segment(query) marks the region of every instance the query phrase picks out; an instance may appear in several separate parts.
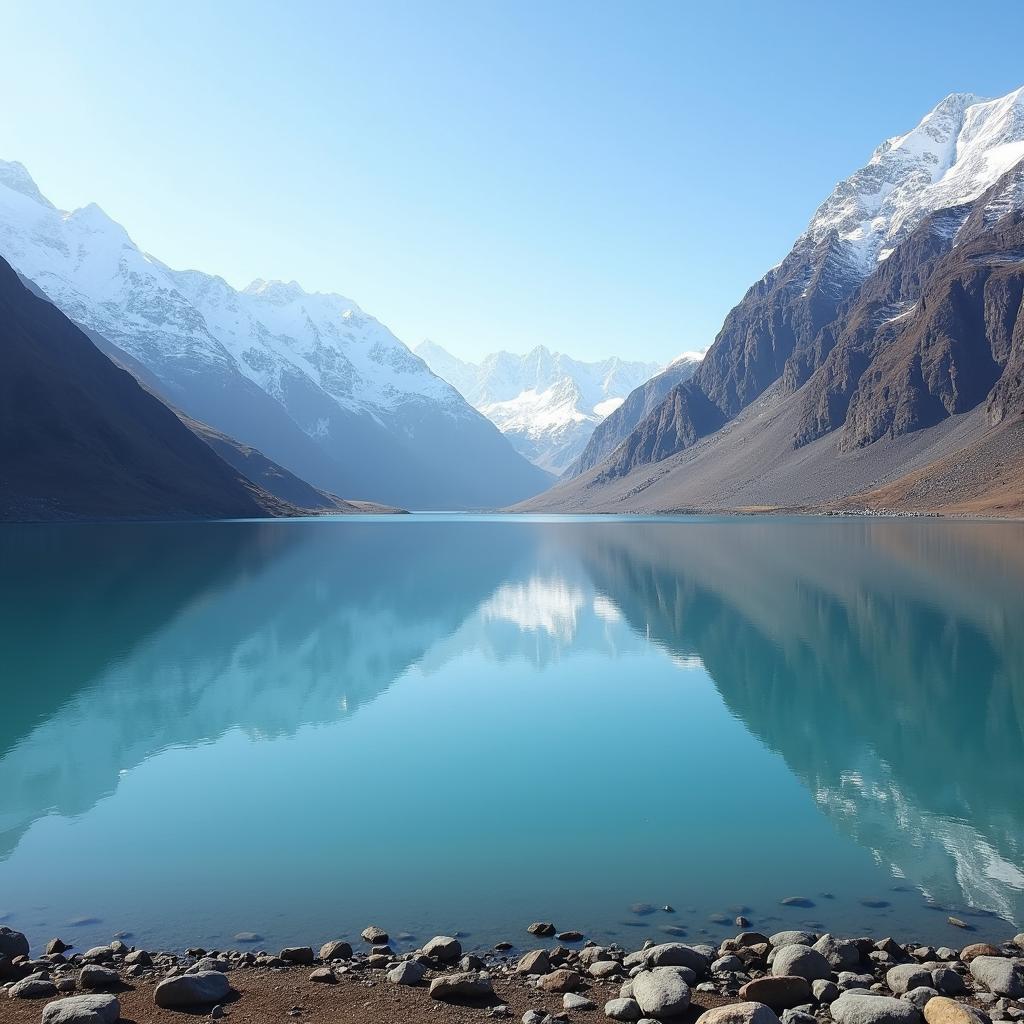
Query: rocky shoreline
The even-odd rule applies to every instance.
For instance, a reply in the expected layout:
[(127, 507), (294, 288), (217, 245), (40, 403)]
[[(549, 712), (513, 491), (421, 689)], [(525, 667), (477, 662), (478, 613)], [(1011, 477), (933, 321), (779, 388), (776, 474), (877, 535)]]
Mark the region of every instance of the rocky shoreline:
[(0, 1001), (0, 1020), (41, 1021), (45, 1024), (115, 1024), (117, 1020), (156, 1021), (186, 1013), (261, 1022), (286, 1016), (301, 1020), (436, 1020), (439, 1009), (466, 1020), (519, 1019), (525, 1024), (610, 1020), (629, 1023), (701, 1020), (701, 1024), (976, 1024), (1024, 1021), (1024, 933), (999, 944), (974, 942), (960, 949), (868, 937), (846, 938), (789, 929), (769, 936), (749, 929), (716, 945), (647, 941), (635, 951), (593, 942), (577, 931), (557, 931), (552, 923), (538, 921), (527, 928), (531, 940), (518, 947), (506, 941), (488, 950), (465, 950), (458, 936), (436, 936), (413, 952), (397, 953), (386, 930), (374, 925), (364, 929), (355, 945), (344, 939), (278, 951), (189, 949), (183, 953), (137, 950), (120, 941), (78, 952), (57, 938), (34, 956), (23, 933), (0, 927), (0, 981), (7, 999)]

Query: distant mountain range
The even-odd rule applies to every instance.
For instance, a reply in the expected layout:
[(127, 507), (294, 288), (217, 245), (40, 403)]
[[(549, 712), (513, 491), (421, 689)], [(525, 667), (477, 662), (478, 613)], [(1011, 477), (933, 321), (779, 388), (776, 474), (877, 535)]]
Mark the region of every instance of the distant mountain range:
[(0, 162), (0, 255), (88, 333), (92, 340), (180, 411), (262, 453), (313, 486), (337, 493), (415, 508), (490, 508), (537, 494), (552, 478), (518, 454), (500, 432), (373, 317), (339, 294), (308, 294), (296, 283), (257, 280), (240, 292), (218, 277), (196, 271), (176, 271), (138, 249), (124, 229), (93, 204), (71, 212), (59, 211), (43, 196), (22, 164)]
[(596, 427), (621, 405), (628, 394), (659, 371), (656, 363), (623, 360), (615, 357), (593, 362), (580, 361), (538, 345), (524, 356), (502, 351), (487, 356), (478, 363), (461, 360), (429, 340), (415, 347), (416, 352), (438, 376), (447, 381), (505, 434), (517, 450), (536, 465), (557, 476), (569, 469), (585, 449)]
[(584, 472), (521, 507), (534, 510), (657, 511), (689, 509), (876, 507), (1024, 513), (1024, 163), (1024, 88), (992, 101), (957, 93), (946, 98), (909, 133), (882, 142), (867, 164), (835, 187), (782, 262), (755, 284), (732, 310), (693, 378), (673, 385), (611, 451), (580, 464)]

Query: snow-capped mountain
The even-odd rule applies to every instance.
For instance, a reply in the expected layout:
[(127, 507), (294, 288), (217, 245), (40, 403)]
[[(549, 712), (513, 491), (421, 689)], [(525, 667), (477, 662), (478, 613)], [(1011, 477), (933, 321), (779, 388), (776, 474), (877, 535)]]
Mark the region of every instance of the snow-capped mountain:
[[(953, 469), (960, 460), (977, 470), (970, 495), (1000, 507), (1001, 463), (992, 453), (1004, 449), (1015, 457), (1020, 445), (1008, 432), (1001, 441), (988, 435), (994, 427), (1009, 428), (1024, 417), (1024, 311), (1019, 304), (1024, 248), (1024, 86), (996, 100), (958, 93), (945, 98), (911, 131), (886, 141), (824, 200), (785, 258), (751, 286), (731, 311), (692, 379), (673, 386), (620, 443), (572, 484), (561, 485), (530, 509), (726, 507), (825, 503), (867, 495), (872, 500), (904, 501), (908, 507), (953, 507), (968, 494), (967, 478)], [(937, 481), (931, 491), (922, 484), (924, 464)], [(870, 497), (883, 483), (895, 485), (889, 497)]]
[(625, 361), (616, 357), (594, 362), (583, 362), (539, 346), (524, 356), (502, 351), (489, 355), (478, 364), (460, 360), (433, 342), (425, 341), (414, 349), (436, 373), (457, 389), (472, 405), (498, 426), (520, 453), (549, 472), (560, 475), (575, 461), (586, 445), (595, 427), (622, 404), (628, 394), (660, 370), (657, 363)]
[(1024, 87), (1003, 97), (989, 101), (968, 93), (947, 95), (911, 132), (884, 141), (873, 153), (868, 163), (838, 185), (813, 216), (798, 244), (808, 241), (818, 245), (834, 232), (864, 277), (931, 212), (972, 202), (1024, 156)]
[(71, 212), (59, 211), (41, 193), (22, 164), (0, 162), (0, 254), (113, 355), (183, 411), (255, 447), (314, 484), (338, 492), (413, 507), (476, 507), (500, 505), (543, 489), (549, 479), (516, 453), (496, 429), (383, 325), (341, 294), (308, 294), (296, 283), (257, 280), (240, 292), (219, 277), (196, 271), (176, 271), (138, 249), (125, 230), (94, 204)]

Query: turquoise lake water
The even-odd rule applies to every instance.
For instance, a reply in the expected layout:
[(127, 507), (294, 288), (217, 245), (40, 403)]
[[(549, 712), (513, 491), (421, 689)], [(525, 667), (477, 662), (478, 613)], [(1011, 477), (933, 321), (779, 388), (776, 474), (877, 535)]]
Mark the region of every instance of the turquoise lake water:
[[(419, 938), (460, 931), (468, 947), (529, 940), (524, 927), (537, 918), (629, 945), (675, 932), (697, 942), (733, 934), (738, 911), (766, 932), (790, 926), (961, 944), (966, 936), (945, 922), (954, 913), (985, 938), (1005, 938), (1024, 925), (1024, 524), (918, 520), (700, 518), (650, 520), (417, 517), (208, 524), (13, 526), (0, 528), (0, 919), (40, 942), (56, 934), (82, 948), (127, 931), (141, 947), (229, 946), (238, 932), (256, 932), (265, 948), (355, 935), (370, 922)], [(634, 913), (639, 902), (676, 912)]]

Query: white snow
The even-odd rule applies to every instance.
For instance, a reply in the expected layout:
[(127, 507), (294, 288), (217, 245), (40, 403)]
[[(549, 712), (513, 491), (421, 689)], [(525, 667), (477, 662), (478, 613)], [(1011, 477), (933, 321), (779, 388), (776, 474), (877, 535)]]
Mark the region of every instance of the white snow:
[[(161, 376), (162, 367), (181, 360), (234, 367), (272, 396), (286, 400), (286, 383), (298, 377), (342, 408), (367, 413), (383, 421), (409, 403), (434, 403), (450, 416), (476, 416), (452, 387), (439, 378), (382, 324), (341, 294), (306, 293), (297, 282), (256, 281), (240, 292), (219, 277), (193, 270), (176, 271), (138, 249), (126, 231), (94, 204), (71, 212), (59, 211), (41, 195), (22, 164), (0, 161), (0, 253), (14, 268), (40, 287), (67, 315), (100, 334)], [(307, 423), (296, 420), (313, 437), (330, 430), (322, 417)]]
[(839, 184), (813, 217), (801, 239), (817, 244), (835, 233), (847, 249), (852, 265), (864, 276), (930, 213), (973, 201), (1024, 157), (1024, 87), (998, 99), (985, 101), (971, 94), (953, 94), (945, 98), (910, 132), (886, 141), (876, 149), (867, 165)]
[(497, 351), (476, 364), (456, 358), (434, 342), (424, 341), (415, 350), (437, 374), (457, 388), (471, 404), (491, 420), (525, 456), (549, 471), (561, 474), (583, 450), (595, 426), (621, 404), (630, 391), (647, 381), (660, 369), (656, 363), (621, 360), (617, 357), (591, 362), (579, 361), (539, 345), (525, 355)]

